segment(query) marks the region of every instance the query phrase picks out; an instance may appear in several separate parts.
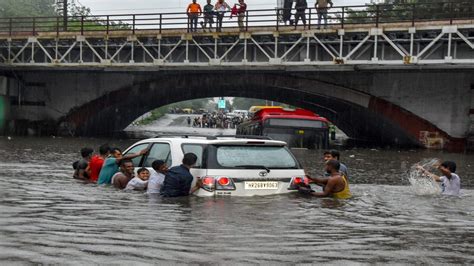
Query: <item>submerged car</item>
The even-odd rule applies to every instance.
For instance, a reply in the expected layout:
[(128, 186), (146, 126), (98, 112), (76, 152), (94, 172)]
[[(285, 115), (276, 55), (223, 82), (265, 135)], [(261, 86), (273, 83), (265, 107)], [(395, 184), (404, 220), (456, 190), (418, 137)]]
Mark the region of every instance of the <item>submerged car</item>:
[(241, 137), (175, 136), (162, 136), (160, 137), (143, 140), (136, 143), (126, 150), (123, 154), (135, 153), (146, 148), (151, 149), (148, 154), (133, 159), (135, 167), (145, 167), (151, 170), (151, 163), (156, 160), (163, 160), (170, 166), (179, 166), (185, 153), (193, 153), (197, 155), (198, 159), (196, 166), (191, 169), (191, 173), (194, 177), (193, 187), (198, 177), (202, 180), (203, 187), (194, 194), (200, 196), (247, 196), (281, 194), (295, 192), (295, 185), (303, 183), (305, 174), (303, 168), (284, 142), (261, 138)]

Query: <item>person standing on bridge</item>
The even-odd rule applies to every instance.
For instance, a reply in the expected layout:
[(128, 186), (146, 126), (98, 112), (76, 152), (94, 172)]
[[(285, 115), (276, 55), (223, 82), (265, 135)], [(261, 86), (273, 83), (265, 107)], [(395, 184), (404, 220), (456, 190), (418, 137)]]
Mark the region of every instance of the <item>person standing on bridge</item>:
[(211, 4), (211, 0), (207, 0), (207, 4), (204, 7), (204, 22), (202, 25), (204, 32), (206, 31), (207, 25), (209, 25), (209, 32), (213, 31), (212, 30), (212, 26), (214, 22), (214, 5)]
[(187, 8), (188, 22), (188, 32), (195, 32), (197, 31), (198, 17), (202, 14), (202, 10), (200, 5), (198, 4), (196, 0), (193, 0), (191, 4), (189, 4)]
[(300, 19), (301, 19), (305, 29), (306, 27), (306, 16), (305, 12), (308, 7), (307, 1), (305, 0), (297, 0), (296, 3), (295, 7), (296, 11), (295, 16), (295, 28), (296, 30), (299, 20)]
[(217, 12), (217, 17), (216, 32), (221, 32), (222, 30), (223, 19), (225, 15), (225, 13), (231, 9), (229, 5), (223, 0), (218, 0), (218, 1), (215, 5), (215, 9)]
[(318, 15), (318, 29), (320, 29), (322, 19), (324, 19), (324, 28), (327, 28), (327, 23), (328, 9), (333, 7), (333, 5), (332, 0), (317, 0), (315, 4), (315, 7), (317, 11)]
[(238, 18), (238, 22), (239, 28), (241, 32), (245, 31), (244, 22), (246, 15), (247, 8), (247, 4), (243, 1), (245, 0), (239, 0), (239, 3), (237, 4), (239, 7), (237, 11)]

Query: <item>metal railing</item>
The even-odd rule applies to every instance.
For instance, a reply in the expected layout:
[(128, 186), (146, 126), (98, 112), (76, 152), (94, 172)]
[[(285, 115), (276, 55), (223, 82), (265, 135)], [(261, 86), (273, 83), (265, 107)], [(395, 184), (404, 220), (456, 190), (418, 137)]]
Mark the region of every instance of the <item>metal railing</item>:
[[(134, 35), (137, 31), (155, 31), (159, 32), (177, 30), (184, 31), (188, 30), (188, 13), (162, 13), (72, 16), (66, 20), (62, 17), (28, 17), (0, 18), (0, 35), (9, 36), (28, 34), (34, 36), (40, 33), (59, 33), (68, 32), (82, 34), (90, 32), (103, 32), (107, 34), (118, 31), (127, 31)], [(441, 21), (452, 24), (460, 20), (474, 20), (474, 1), (460, 2), (433, 3), (423, 4), (394, 4), (335, 6), (327, 10), (327, 26), (333, 28), (342, 28), (352, 25), (362, 25), (376, 27), (389, 23), (408, 23), (414, 27), (418, 22)], [(243, 29), (239, 29), (237, 22), (237, 16), (232, 17), (230, 12), (225, 12), (222, 24), (224, 30), (256, 31), (263, 28), (278, 31), (284, 29), (300, 28), (312, 29), (316, 27), (325, 25), (319, 25), (319, 18), (322, 14), (321, 10), (310, 8), (306, 9), (304, 16), (306, 20), (306, 25), (300, 20), (299, 25), (295, 25), (295, 9), (279, 9), (246, 10)], [(217, 18), (216, 14), (212, 14), (214, 22), (213, 28), (215, 32)], [(200, 15), (199, 20), (203, 21), (204, 17)]]

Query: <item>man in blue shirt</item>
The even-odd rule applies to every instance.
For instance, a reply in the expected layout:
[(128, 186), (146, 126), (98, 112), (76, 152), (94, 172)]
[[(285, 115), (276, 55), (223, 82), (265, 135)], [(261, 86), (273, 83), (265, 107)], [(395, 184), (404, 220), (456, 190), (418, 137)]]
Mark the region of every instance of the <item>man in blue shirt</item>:
[(166, 176), (163, 185), (161, 189), (161, 195), (165, 197), (174, 197), (187, 196), (194, 193), (196, 191), (202, 186), (200, 179), (198, 179), (196, 185), (191, 190), (191, 186), (194, 179), (189, 170), (196, 164), (197, 158), (196, 154), (190, 153), (184, 155), (182, 165), (170, 168)]
[(339, 171), (348, 179), (349, 179), (347, 166), (344, 164), (340, 162), (340, 153), (336, 150), (331, 150), (329, 151), (325, 151), (324, 154), (324, 161), (327, 162), (331, 160), (336, 160), (341, 163), (340, 164), (340, 169)]
[(114, 175), (119, 171), (119, 165), (122, 160), (129, 160), (146, 154), (150, 150), (147, 148), (142, 150), (138, 153), (123, 156), (121, 150), (117, 148), (111, 149), (111, 153), (110, 157), (105, 160), (99, 175), (98, 183), (99, 185), (106, 184), (110, 184)]

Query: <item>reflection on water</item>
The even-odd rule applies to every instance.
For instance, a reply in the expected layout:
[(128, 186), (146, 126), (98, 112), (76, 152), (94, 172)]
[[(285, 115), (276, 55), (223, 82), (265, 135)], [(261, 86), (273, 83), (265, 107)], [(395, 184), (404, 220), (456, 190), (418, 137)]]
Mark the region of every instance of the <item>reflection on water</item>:
[[(469, 163), (474, 161), (472, 156), (419, 152), (376, 151), (360, 150), (344, 152), (344, 160), (350, 167), (352, 181), (359, 184), (351, 186), (355, 199), (347, 201), (301, 197), (295, 195), (243, 198), (191, 198), (173, 199), (150, 198), (141, 193), (125, 193), (111, 188), (81, 183), (71, 179), (71, 164), (81, 146), (87, 145), (96, 147), (103, 141), (86, 139), (0, 139), (0, 260), (4, 263), (23, 262), (57, 264), (72, 263), (147, 264), (160, 263), (204, 263), (215, 262), (223, 264), (246, 263), (329, 263), (344, 264), (349, 262), (370, 263), (424, 263), (428, 264), (459, 263), (472, 264), (474, 260), (474, 224), (473, 189), (464, 189), (462, 198), (447, 198), (440, 196), (419, 196), (413, 193), (407, 185), (406, 174), (412, 164), (423, 158), (448, 157), (458, 162), (464, 188), (473, 184)], [(313, 176), (320, 172), (320, 153), (312, 151), (295, 151)], [(126, 141), (114, 144), (124, 148), (134, 141)]]

